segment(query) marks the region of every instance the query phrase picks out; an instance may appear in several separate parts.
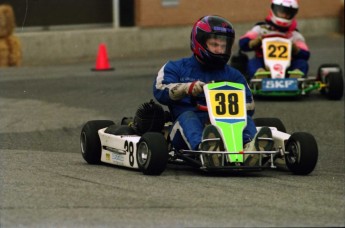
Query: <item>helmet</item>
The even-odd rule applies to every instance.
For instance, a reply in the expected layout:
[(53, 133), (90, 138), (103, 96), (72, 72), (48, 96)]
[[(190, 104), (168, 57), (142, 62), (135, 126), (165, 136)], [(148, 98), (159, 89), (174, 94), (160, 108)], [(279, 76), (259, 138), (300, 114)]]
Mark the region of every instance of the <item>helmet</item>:
[(161, 132), (163, 129), (165, 122), (165, 113), (161, 105), (157, 104), (152, 100), (150, 102), (146, 102), (139, 106), (137, 110), (134, 118), (132, 127), (138, 135), (142, 135), (146, 132)]
[[(221, 17), (217, 16), (204, 16), (197, 21), (194, 25), (191, 34), (191, 49), (196, 57), (204, 64), (209, 67), (214, 68), (219, 68), (223, 67), (227, 63), (230, 58), (232, 45), (233, 45), (235, 37), (235, 31), (231, 23), (227, 20)], [(210, 47), (211, 46), (207, 43), (211, 40), (216, 40), (216, 42), (221, 42), (220, 45), (216, 43), (215, 45), (221, 46), (221, 51), (216, 51)]]
[(269, 16), (268, 16), (270, 21), (274, 24), (279, 27), (289, 27), (292, 23), (294, 16), (297, 14), (298, 10), (298, 1), (296, 0), (272, 0), (270, 12)]

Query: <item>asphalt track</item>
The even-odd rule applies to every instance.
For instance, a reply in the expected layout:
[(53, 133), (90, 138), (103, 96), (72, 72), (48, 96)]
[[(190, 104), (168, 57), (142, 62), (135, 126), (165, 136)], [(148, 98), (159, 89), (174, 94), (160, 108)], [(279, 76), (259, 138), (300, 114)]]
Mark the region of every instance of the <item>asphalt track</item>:
[[(307, 97), (296, 100), (256, 100), (256, 117), (279, 117), (284, 123), (289, 133), (300, 131), (309, 132), (315, 136), (319, 149), (319, 160), (315, 171), (307, 176), (296, 176), (284, 171), (270, 170), (257, 173), (211, 175), (186, 167), (171, 165), (159, 176), (146, 176), (137, 171), (109, 166), (88, 165), (81, 157), (79, 145), (79, 135), (83, 122), (94, 119), (110, 119), (118, 122), (123, 116), (133, 116), (136, 109), (140, 104), (152, 98), (152, 82), (161, 65), (169, 58), (176, 58), (185, 53), (162, 53), (161, 56), (149, 56), (141, 58), (111, 60), (111, 64), (117, 70), (108, 72), (91, 72), (94, 63), (73, 63), (56, 66), (11, 68), (0, 70), (0, 217), (0, 227), (306, 227), (345, 227), (345, 167), (344, 144), (344, 101), (329, 101), (316, 92)], [(314, 74), (321, 63), (338, 63), (344, 70), (344, 36), (331, 35), (326, 37), (313, 37), (308, 40), (312, 53), (310, 73)]]

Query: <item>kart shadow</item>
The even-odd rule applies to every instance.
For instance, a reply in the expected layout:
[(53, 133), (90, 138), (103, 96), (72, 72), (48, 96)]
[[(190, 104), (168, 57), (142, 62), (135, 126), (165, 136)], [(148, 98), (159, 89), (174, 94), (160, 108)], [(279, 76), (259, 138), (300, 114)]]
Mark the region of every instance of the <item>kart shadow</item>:
[(261, 171), (247, 170), (230, 170), (212, 171), (208, 171), (202, 170), (198, 168), (189, 166), (188, 165), (174, 164), (168, 164), (167, 169), (162, 173), (165, 175), (171, 175), (169, 174), (177, 175), (175, 174), (182, 175), (180, 174), (195, 176), (195, 175), (199, 176), (210, 177), (260, 177), (264, 176), (264, 174), (265, 170)]
[(260, 171), (255, 171), (257, 172), (251, 171), (215, 171), (211, 172), (204, 172), (203, 175), (207, 177), (262, 177), (262, 172)]
[(247, 170), (225, 171), (205, 172), (201, 173), (205, 176), (210, 177), (255, 177), (259, 178), (276, 176), (279, 172), (280, 177), (282, 175), (291, 175), (291, 174), (288, 170), (284, 169), (279, 169), (279, 168), (275, 170), (267, 169), (265, 169), (257, 171), (252, 170), (252, 171)]
[[(278, 172), (281, 174), (291, 175), (287, 171), (283, 169), (271, 170), (267, 169), (259, 170), (230, 170), (212, 171), (208, 171), (202, 170), (198, 168), (183, 164), (174, 164), (168, 163), (166, 168), (160, 176), (171, 176), (182, 175), (187, 176), (210, 177), (214, 178), (235, 177), (242, 177), (246, 178), (250, 177), (259, 178), (271, 176)], [(116, 166), (109, 164), (105, 163), (101, 163), (102, 166), (110, 167), (116, 169), (123, 170), (140, 174), (142, 174), (141, 170), (122, 166)]]

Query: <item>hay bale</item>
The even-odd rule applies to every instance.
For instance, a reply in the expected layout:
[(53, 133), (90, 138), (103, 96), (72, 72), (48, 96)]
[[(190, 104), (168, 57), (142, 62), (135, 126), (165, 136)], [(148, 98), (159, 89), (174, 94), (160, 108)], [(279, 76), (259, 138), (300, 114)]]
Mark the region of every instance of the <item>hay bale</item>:
[(15, 27), (15, 17), (13, 9), (10, 5), (6, 4), (2, 4), (4, 5), (0, 5), (0, 67), (14, 66), (18, 66), (21, 64), (22, 58), (21, 44), (18, 38), (13, 34)]
[(0, 5), (0, 38), (4, 38), (9, 36), (14, 33), (13, 32), (15, 28), (16, 24), (15, 21), (15, 17), (13, 9), (10, 5), (6, 4), (2, 4), (4, 5)]

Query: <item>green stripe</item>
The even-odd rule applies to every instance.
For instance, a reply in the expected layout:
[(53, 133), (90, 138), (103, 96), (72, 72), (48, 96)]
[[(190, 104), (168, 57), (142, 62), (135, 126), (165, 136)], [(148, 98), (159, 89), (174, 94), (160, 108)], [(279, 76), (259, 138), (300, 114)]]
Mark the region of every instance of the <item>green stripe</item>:
[(240, 122), (233, 124), (217, 121), (216, 124), (222, 131), (223, 139), (228, 152), (229, 152), (229, 156), (230, 162), (243, 162), (243, 154), (230, 154), (233, 153), (238, 153), (242, 151), (243, 151), (243, 137), (242, 133), (245, 126), (245, 122)]

